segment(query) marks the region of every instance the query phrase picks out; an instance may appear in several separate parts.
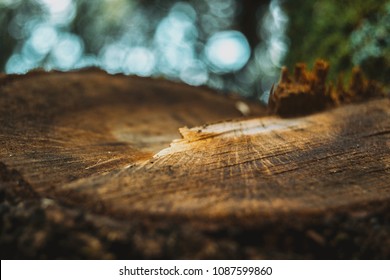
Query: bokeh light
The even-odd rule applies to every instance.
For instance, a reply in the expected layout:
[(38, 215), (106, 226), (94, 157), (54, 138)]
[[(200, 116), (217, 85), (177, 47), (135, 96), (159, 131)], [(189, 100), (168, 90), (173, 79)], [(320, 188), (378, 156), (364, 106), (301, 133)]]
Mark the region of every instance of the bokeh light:
[(92, 66), (97, 66), (112, 74), (123, 73), (127, 75), (150, 76), (161, 76), (168, 79), (177, 80), (196, 86), (205, 85), (221, 90), (239, 92), (247, 96), (258, 96), (267, 91), (278, 75), (278, 69), (287, 50), (287, 46), (284, 33), (287, 20), (278, 1), (274, 0), (259, 7), (268, 7), (268, 12), (258, 17), (258, 26), (254, 25), (254, 29), (260, 30), (258, 36), (262, 41), (256, 46), (250, 46), (245, 33), (240, 30), (237, 21), (240, 15), (241, 3), (236, 0), (189, 0), (184, 2), (172, 0), (156, 1), (155, 5), (133, 0), (36, 0), (16, 1), (0, 0), (0, 9), (8, 9), (10, 16), (8, 21), (7, 31), (14, 44), (12, 52), (3, 66), (6, 73), (25, 73), (35, 68), (67, 70)]
[(141, 76), (149, 76), (153, 74), (155, 67), (155, 57), (154, 52), (144, 47), (135, 47), (130, 49), (129, 49), (128, 53), (124, 62), (124, 70), (123, 68), (125, 74), (133, 74)]
[(205, 53), (206, 57), (210, 64), (214, 72), (218, 73), (222, 73), (233, 72), (241, 69), (248, 62), (250, 55), (250, 48), (248, 43), (244, 35), (237, 31), (223, 31), (215, 34), (210, 38), (206, 44), (205, 49)]
[(83, 49), (84, 49), (82, 40), (77, 36), (73, 34), (67, 33), (63, 33), (58, 40), (55, 48), (53, 48), (50, 57), (51, 62), (55, 65), (55, 68), (62, 70), (69, 70), (76, 67), (77, 63), (81, 58), (83, 54)]
[(68, 70), (92, 66), (99, 67), (110, 73), (122, 73), (126, 75), (153, 76), (184, 82), (194, 86), (205, 85), (223, 91), (232, 91), (267, 102), (270, 88), (277, 82), (281, 66), (286, 64), (291, 68), (296, 62), (305, 61), (310, 65), (319, 57), (329, 60), (331, 65), (330, 76), (333, 80), (339, 72), (347, 72), (355, 65), (360, 65), (369, 77), (387, 83), (390, 71), (390, 0), (356, 0), (358, 4), (333, 0), (324, 1), (250, 0), (149, 0), (0, 0), (0, 70), (9, 73), (25, 73), (35, 68)]

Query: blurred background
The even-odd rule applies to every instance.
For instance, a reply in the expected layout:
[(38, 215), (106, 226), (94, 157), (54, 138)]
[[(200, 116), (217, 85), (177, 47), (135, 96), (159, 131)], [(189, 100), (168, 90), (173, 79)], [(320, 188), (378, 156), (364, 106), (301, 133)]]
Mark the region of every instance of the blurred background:
[(390, 75), (390, 0), (358, 0), (350, 1), (324, 0), (320, 1), (294, 0), (191, 0), (185, 1), (161, 0), (0, 0), (0, 71), (8, 73), (24, 73), (35, 68), (69, 70), (96, 65), (110, 73), (123, 73), (127, 75), (156, 76), (195, 85), (204, 85), (221, 90), (238, 92), (245, 96), (267, 101), (270, 87), (278, 80), (281, 65), (292, 67), (296, 62), (308, 62), (309, 68), (317, 57), (329, 60), (331, 64), (331, 78), (335, 79), (336, 73), (345, 72), (346, 77), (353, 65), (360, 65), (369, 77), (388, 83)]

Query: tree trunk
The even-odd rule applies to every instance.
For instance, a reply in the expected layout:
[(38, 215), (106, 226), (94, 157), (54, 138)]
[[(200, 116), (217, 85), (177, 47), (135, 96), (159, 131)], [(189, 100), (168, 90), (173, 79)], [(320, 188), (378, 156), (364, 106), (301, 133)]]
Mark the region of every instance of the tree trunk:
[(303, 117), (285, 118), (267, 115), (267, 110), (259, 103), (246, 101), (234, 95), (224, 96), (205, 88), (196, 88), (163, 80), (109, 75), (97, 70), (86, 70), (71, 73), (37, 72), (22, 76), (0, 76), (0, 210), (2, 222), (0, 240), (2, 258), (269, 258), (390, 258), (390, 99), (383, 98), (345, 106)]

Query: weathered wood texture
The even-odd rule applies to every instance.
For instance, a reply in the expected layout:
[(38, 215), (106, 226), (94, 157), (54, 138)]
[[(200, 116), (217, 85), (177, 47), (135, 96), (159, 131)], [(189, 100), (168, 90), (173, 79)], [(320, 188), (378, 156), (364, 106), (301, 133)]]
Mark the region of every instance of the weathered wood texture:
[[(224, 96), (203, 88), (195, 88), (166, 81), (120, 76), (111, 76), (99, 71), (90, 70), (72, 73), (35, 73), (20, 77), (8, 76), (0, 79), (0, 169), (2, 230), (0, 238), (1, 254), (7, 258), (29, 257), (34, 258), (346, 258), (390, 258), (390, 100), (385, 98), (350, 105), (303, 117), (286, 119), (275, 116), (266, 116), (266, 109), (254, 102), (247, 103), (249, 111), (238, 97)], [(255, 116), (242, 118), (238, 108)]]

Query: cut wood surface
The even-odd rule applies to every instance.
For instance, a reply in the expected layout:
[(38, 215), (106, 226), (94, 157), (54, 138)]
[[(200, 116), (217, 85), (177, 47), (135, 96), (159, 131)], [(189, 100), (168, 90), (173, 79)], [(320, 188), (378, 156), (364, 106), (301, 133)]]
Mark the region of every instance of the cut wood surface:
[[(390, 206), (390, 99), (384, 98), (344, 106), (303, 117), (289, 118), (269, 116), (261, 104), (231, 95), (223, 95), (204, 88), (196, 88), (163, 80), (109, 75), (96, 69), (68, 73), (33, 73), (23, 76), (3, 76), (0, 81), (0, 182), (2, 186), (3, 226), (0, 244), (8, 249), (17, 246), (16, 252), (1, 250), (6, 257), (162, 258), (325, 258), (329, 257), (352, 258), (390, 258), (389, 210)], [(66, 238), (63, 245), (55, 244), (55, 251), (48, 246), (59, 236)], [(35, 223), (37, 211), (45, 217)], [(21, 249), (24, 241), (31, 245)], [(37, 224), (45, 224), (42, 231)]]

